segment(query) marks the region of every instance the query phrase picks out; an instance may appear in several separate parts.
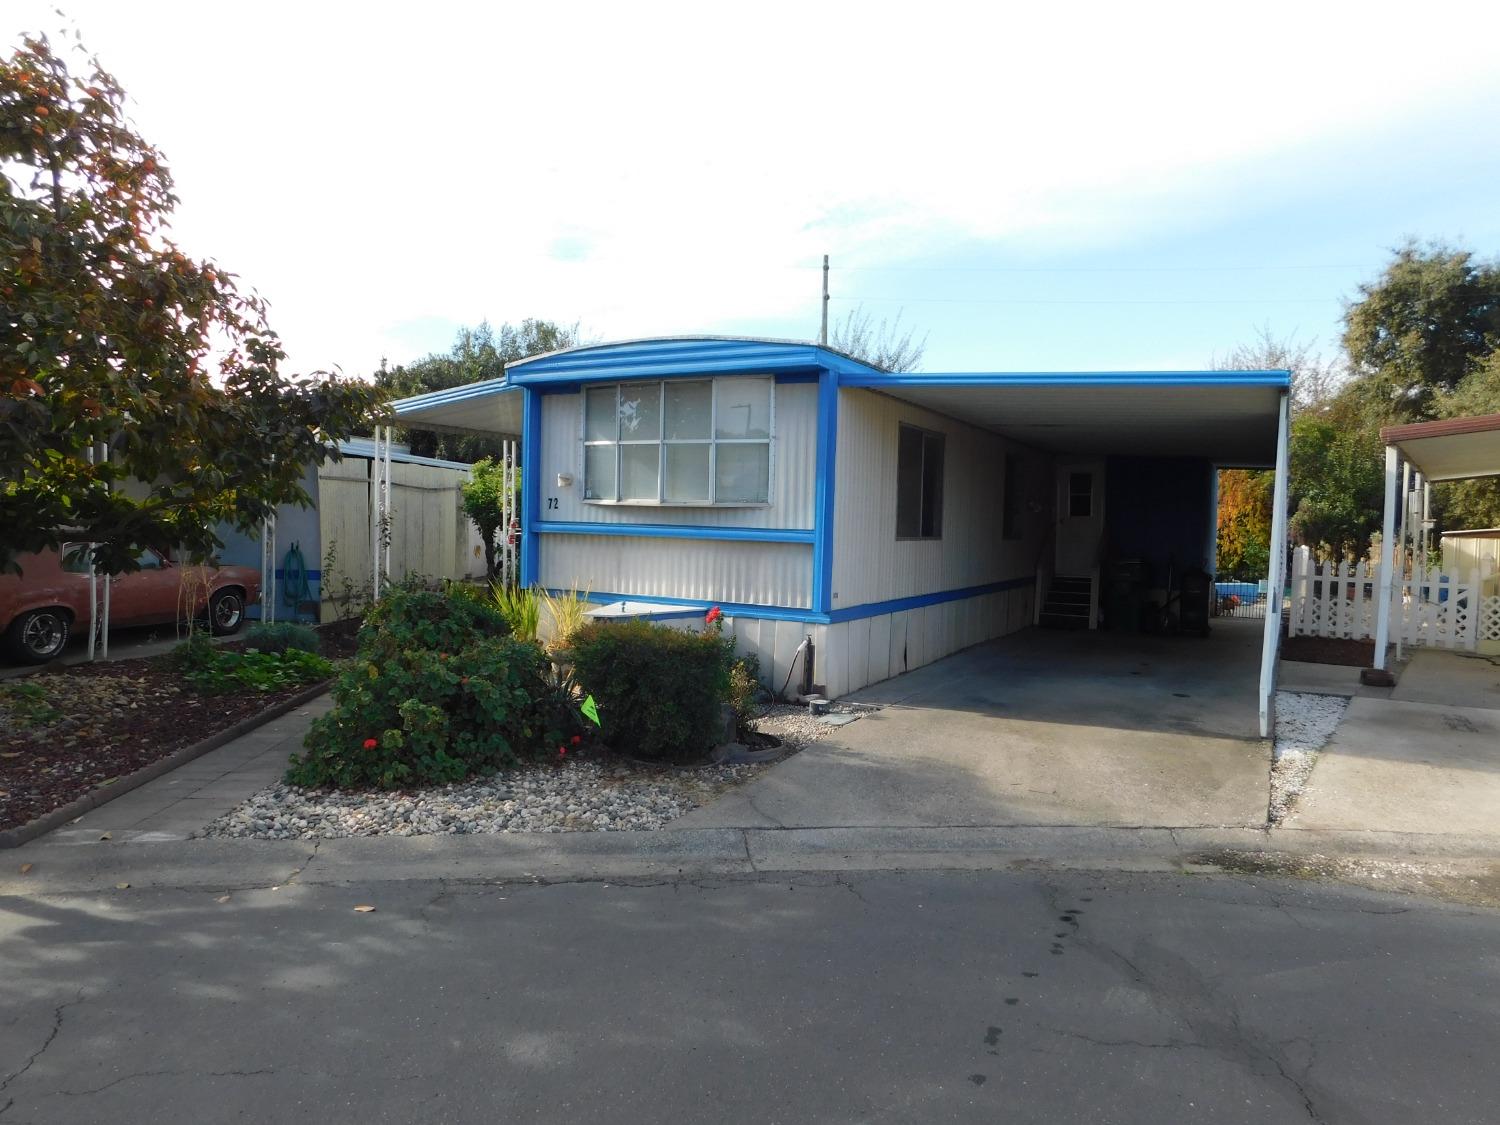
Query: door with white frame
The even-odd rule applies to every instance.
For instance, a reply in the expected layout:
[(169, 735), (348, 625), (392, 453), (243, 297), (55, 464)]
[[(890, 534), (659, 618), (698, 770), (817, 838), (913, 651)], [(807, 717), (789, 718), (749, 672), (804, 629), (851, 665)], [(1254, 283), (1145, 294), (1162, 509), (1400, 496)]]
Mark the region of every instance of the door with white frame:
[(1104, 525), (1103, 462), (1096, 459), (1058, 462), (1056, 486), (1057, 532), (1055, 542), (1055, 573), (1068, 576), (1088, 576), (1097, 564)]

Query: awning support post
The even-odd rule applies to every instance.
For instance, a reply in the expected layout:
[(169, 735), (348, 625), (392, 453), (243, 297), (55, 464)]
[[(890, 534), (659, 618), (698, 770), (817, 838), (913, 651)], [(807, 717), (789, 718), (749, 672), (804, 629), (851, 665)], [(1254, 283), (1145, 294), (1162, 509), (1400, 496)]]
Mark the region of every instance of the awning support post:
[(1396, 588), (1394, 580), (1397, 491), (1400, 454), (1395, 446), (1387, 445), (1385, 453), (1385, 492), (1379, 572), (1380, 576), (1375, 638), (1374, 669), (1386, 670), (1386, 652), (1389, 639), (1391, 611)]
[(1272, 524), (1270, 532), (1270, 557), (1268, 571), (1268, 597), (1263, 640), (1259, 706), (1260, 732), (1264, 739), (1274, 735), (1274, 701), (1281, 626), (1281, 612), (1285, 582), (1289, 461), (1290, 399), (1286, 390), (1280, 396), (1277, 447), (1273, 495)]

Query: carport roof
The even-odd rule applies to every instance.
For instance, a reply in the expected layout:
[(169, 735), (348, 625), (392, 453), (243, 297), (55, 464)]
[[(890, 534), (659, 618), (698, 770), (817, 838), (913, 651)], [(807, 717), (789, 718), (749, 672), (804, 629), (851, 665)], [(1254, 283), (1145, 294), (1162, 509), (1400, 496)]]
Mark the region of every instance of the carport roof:
[(1287, 371), (1040, 372), (911, 374), (842, 378), (840, 384), (865, 387), (996, 432), (1033, 447), (1064, 454), (1204, 457), (1224, 466), (1269, 467), (1275, 463), (1281, 396), (1290, 385)]
[(1500, 476), (1500, 413), (1409, 424), (1382, 428), (1381, 437), (1387, 445), (1397, 447), (1405, 458), (1430, 481), (1447, 481)]
[(874, 390), (1048, 451), (1086, 455), (1110, 454), (1207, 457), (1222, 465), (1269, 467), (1275, 460), (1281, 396), (1291, 382), (1287, 371), (998, 372), (886, 373), (835, 350), (807, 342), (740, 337), (663, 337), (584, 346), (512, 362), (504, 377), (399, 400), (391, 405), (399, 422), (431, 430), (515, 435), (521, 432), (521, 387), (567, 386), (590, 382), (748, 373), (805, 374), (823, 369), (834, 373), (840, 386)]

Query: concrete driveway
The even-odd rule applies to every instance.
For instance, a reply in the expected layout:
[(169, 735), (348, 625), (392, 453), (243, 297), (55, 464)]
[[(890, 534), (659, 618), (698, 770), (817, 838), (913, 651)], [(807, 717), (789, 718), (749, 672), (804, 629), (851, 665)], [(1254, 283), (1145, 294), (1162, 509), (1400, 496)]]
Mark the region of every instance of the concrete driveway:
[(1260, 622), (1228, 621), (1216, 626), (1212, 638), (1123, 636), (1118, 634), (1029, 630), (976, 647), (849, 697), (882, 706), (732, 794), (673, 823), (675, 827), (993, 826), (1015, 825), (1160, 826), (1259, 826), (1266, 821), (1270, 746), (1258, 737), (1256, 694), (1261, 636)]

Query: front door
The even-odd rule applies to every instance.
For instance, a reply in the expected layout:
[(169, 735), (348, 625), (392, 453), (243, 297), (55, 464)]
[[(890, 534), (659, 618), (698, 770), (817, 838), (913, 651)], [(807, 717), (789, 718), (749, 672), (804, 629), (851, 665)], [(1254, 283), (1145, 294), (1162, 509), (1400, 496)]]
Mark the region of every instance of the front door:
[(1066, 576), (1088, 576), (1098, 563), (1103, 530), (1103, 462), (1095, 460), (1060, 462), (1057, 471), (1057, 507), (1058, 519), (1056, 540), (1055, 573)]

